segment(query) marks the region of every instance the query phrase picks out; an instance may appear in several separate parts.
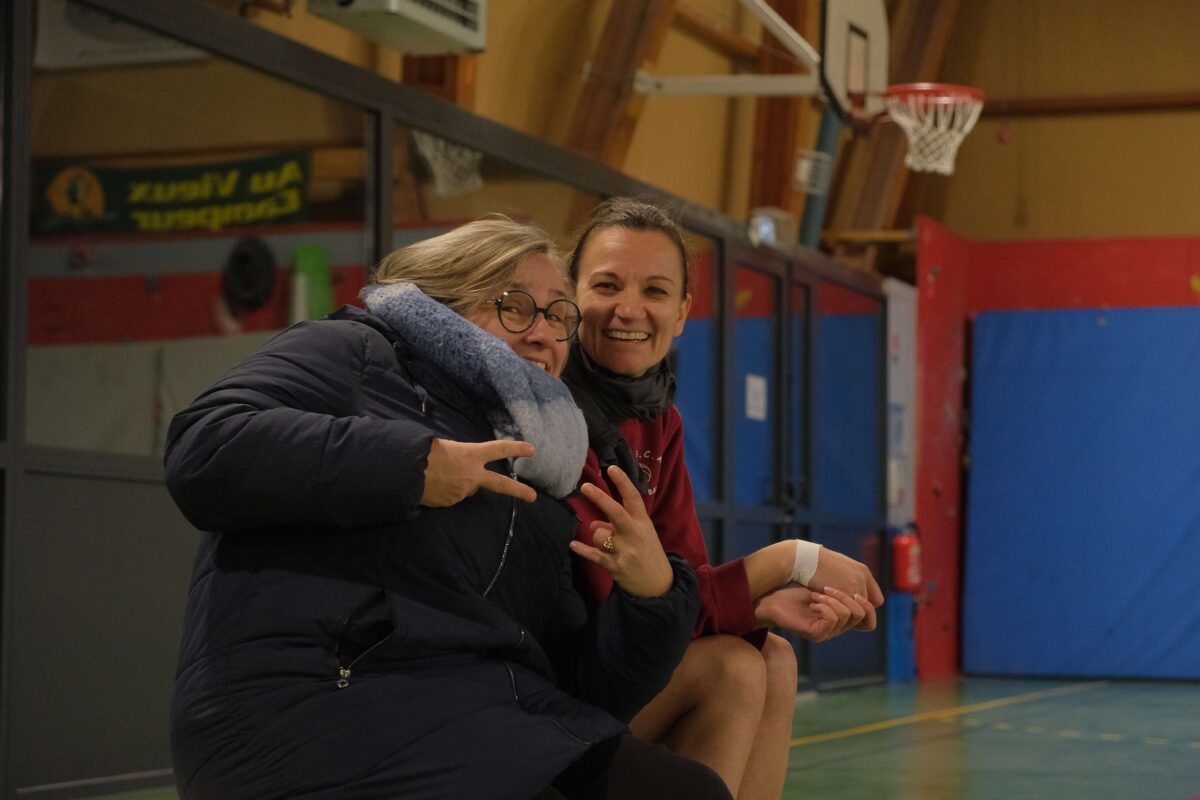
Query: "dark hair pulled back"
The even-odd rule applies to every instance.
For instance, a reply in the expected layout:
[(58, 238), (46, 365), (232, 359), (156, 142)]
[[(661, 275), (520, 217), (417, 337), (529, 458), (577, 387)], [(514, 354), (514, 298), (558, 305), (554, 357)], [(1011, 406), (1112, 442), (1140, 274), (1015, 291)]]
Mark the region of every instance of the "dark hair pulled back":
[(627, 197), (616, 197), (605, 201), (596, 207), (578, 235), (569, 259), (569, 276), (573, 282), (578, 282), (580, 261), (588, 240), (595, 231), (611, 228), (624, 228), (637, 231), (656, 231), (665, 235), (678, 250), (683, 278), (682, 284), (683, 296), (687, 296), (689, 289), (688, 252), (680, 225), (664, 210), (653, 204)]

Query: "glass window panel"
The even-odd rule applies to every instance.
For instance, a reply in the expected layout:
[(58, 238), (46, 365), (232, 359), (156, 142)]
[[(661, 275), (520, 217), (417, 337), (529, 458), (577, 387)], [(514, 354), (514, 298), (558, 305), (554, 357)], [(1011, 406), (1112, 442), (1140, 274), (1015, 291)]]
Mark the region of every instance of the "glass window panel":
[(365, 280), (367, 255), (365, 133), (370, 119), (362, 110), (191, 49), (183, 60), (95, 66), (85, 69), (35, 68), (31, 102), (32, 181), (28, 297), (27, 438), (33, 444), (158, 457), (170, 417), (232, 364), (296, 319), (320, 316), (356, 297)]
[(733, 417), (735, 442), (734, 494), (736, 503), (743, 505), (770, 505), (775, 503), (778, 454), (777, 398), (778, 394), (777, 370), (779, 334), (777, 317), (778, 279), (748, 267), (738, 266), (735, 273), (735, 361)]
[(792, 284), (789, 288), (788, 313), (788, 332), (790, 352), (787, 418), (790, 454), (789, 459), (789, 480), (788, 495), (797, 506), (809, 505), (808, 488), (808, 382), (808, 318), (809, 288), (801, 284)]
[(815, 459), (816, 507), (822, 511), (871, 516), (881, 511), (881, 346), (882, 306), (880, 301), (824, 281), (820, 286), (817, 352), (817, 418), (815, 422)]
[(564, 251), (572, 244), (572, 236), (602, 198), (560, 181), (535, 173), (506, 161), (423, 131), (399, 125), (395, 129), (394, 179), (393, 192), (395, 219), (394, 247), (399, 247), (442, 233), (462, 223), (489, 213), (501, 213), (518, 220), (535, 223), (551, 233)]
[(693, 298), (693, 304), (682, 335), (676, 339), (672, 359), (677, 381), (676, 402), (684, 422), (684, 445), (685, 459), (697, 502), (713, 502), (719, 495), (719, 466), (721, 462), (719, 413), (720, 387), (719, 353), (720, 305), (718, 301), (719, 247), (715, 240), (694, 234), (689, 236), (689, 289)]

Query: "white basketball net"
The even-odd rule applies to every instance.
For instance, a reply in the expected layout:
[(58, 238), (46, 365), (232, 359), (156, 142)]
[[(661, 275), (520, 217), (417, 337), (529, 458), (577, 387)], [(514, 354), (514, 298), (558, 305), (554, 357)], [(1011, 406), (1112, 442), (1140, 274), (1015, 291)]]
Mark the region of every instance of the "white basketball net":
[(947, 94), (905, 93), (885, 96), (885, 103), (890, 116), (906, 133), (909, 143), (905, 164), (913, 171), (929, 171), (949, 175), (953, 174), (955, 157), (960, 144), (979, 118), (983, 103), (981, 99), (969, 95)]
[(419, 130), (411, 130), (417, 152), (429, 168), (434, 184), (434, 191), (438, 196), (452, 197), (476, 191), (483, 186), (481, 171), (482, 153)]

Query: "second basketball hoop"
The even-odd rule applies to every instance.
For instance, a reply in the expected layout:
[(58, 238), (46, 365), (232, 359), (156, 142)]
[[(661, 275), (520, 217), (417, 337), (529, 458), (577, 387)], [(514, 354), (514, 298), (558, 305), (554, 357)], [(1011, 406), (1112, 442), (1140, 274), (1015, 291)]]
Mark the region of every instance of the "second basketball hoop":
[(984, 93), (972, 87), (935, 83), (913, 83), (890, 86), (883, 95), (888, 116), (904, 130), (909, 142), (906, 164), (912, 171), (928, 171), (948, 175), (953, 174), (955, 158), (960, 144), (979, 119), (984, 100)]

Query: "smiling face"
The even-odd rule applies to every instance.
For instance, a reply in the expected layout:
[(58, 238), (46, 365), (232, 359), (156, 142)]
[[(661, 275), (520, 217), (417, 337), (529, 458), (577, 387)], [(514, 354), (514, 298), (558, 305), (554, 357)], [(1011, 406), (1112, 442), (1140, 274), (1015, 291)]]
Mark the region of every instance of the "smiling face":
[[(514, 333), (504, 328), (499, 319), (495, 305), (487, 300), (465, 315), (467, 319), (486, 331), (506, 341), (517, 355), (543, 369), (556, 378), (560, 375), (565, 365), (569, 342), (555, 340), (560, 334), (547, 323), (543, 315), (538, 314), (532, 327), (522, 333)], [(548, 256), (542, 253), (536, 253), (525, 257), (518, 266), (506, 291), (519, 289), (531, 295), (539, 307), (547, 307), (552, 301), (562, 298), (569, 298), (566, 281), (561, 271)]]
[(590, 233), (578, 262), (578, 303), (584, 316), (579, 335), (581, 345), (593, 361), (613, 372), (631, 377), (641, 376), (665, 358), (675, 337), (681, 333), (692, 302), (691, 295), (684, 295), (684, 268), (677, 245), (663, 233), (655, 230), (636, 230), (620, 227), (607, 227)]

